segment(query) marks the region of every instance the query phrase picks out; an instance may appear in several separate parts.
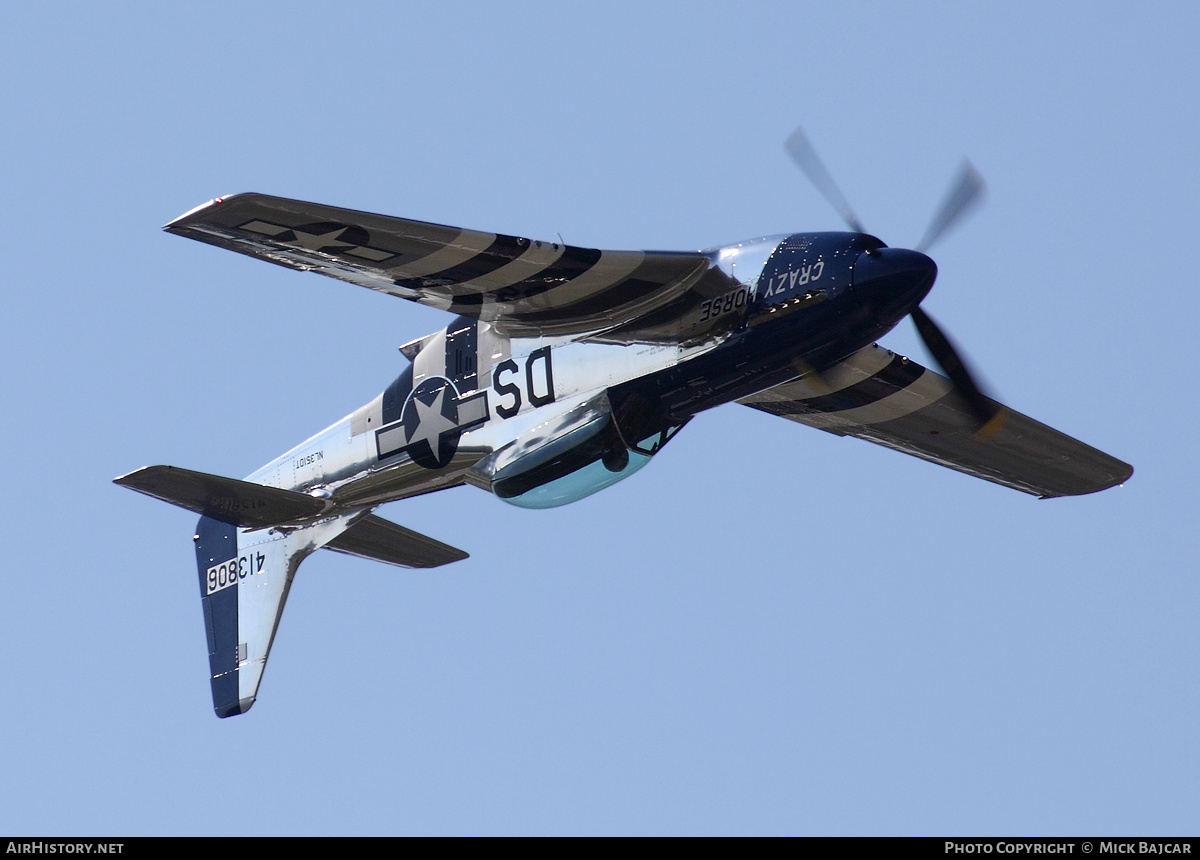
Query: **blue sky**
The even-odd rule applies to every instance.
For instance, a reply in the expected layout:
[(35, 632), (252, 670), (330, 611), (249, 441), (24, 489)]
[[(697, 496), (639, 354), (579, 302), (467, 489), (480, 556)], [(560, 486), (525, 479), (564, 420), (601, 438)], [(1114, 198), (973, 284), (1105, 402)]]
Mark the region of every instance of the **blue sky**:
[[(0, 608), (0, 661), (9, 699), (0, 741), (0, 832), (70, 834), (630, 834), (1195, 834), (1200, 818), (1196, 524), (1194, 322), (1200, 309), (1195, 272), (1200, 11), (1192, 4), (488, 4), (294, 4), (130, 4), (10, 10), (0, 53), (5, 277), (4, 403), (6, 598)], [(840, 229), (838, 218), (787, 161), (781, 141), (802, 123), (867, 227), (892, 245), (915, 244), (964, 154), (989, 181), (987, 204), (934, 249), (940, 279), (926, 303), (1006, 403), (1135, 465), (1129, 485), (1091, 497), (1043, 502), (878, 448), (731, 405), (698, 418), (637, 476), (578, 504), (551, 511), (520, 511), (469, 487), (391, 505), (383, 515), (470, 551), (472, 559), (435, 572), (411, 573), (325, 552), (299, 571), (255, 710), (225, 722), (212, 715), (191, 544), (192, 515), (111, 485), (113, 476), (157, 462), (240, 477), (375, 396), (404, 366), (397, 346), (446, 323), (439, 312), (166, 235), (160, 225), (216, 195), (252, 190), (432, 221), (608, 248), (697, 249), (790, 230)], [(926, 361), (906, 323), (883, 343)]]

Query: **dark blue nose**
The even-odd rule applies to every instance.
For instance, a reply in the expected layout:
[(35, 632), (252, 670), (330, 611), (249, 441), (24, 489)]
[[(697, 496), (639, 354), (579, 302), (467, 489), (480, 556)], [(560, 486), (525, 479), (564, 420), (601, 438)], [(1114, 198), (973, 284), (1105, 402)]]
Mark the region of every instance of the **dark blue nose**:
[(878, 324), (890, 327), (895, 325), (907, 315), (919, 304), (932, 287), (937, 275), (937, 268), (933, 260), (921, 252), (897, 248), (882, 248), (859, 254), (853, 268), (853, 290), (859, 302), (869, 308)]

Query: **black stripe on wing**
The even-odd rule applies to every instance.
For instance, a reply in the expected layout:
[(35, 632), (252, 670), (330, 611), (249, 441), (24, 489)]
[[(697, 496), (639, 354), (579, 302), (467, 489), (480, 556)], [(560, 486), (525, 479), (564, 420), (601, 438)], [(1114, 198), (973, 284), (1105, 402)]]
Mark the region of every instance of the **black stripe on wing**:
[(884, 368), (875, 374), (853, 385), (828, 394), (795, 401), (774, 401), (746, 404), (779, 416), (806, 414), (815, 412), (834, 413), (871, 405), (904, 389), (915, 382), (926, 372), (925, 368), (897, 354)]
[(602, 314), (649, 297), (665, 286), (679, 281), (696, 270), (699, 264), (692, 255), (668, 255), (658, 253), (647, 257), (629, 274), (621, 277), (609, 285), (569, 303), (546, 309), (513, 313), (508, 316), (511, 322), (530, 327), (560, 321), (568, 312), (572, 317), (585, 318)]
[(509, 264), (526, 252), (529, 244), (528, 240), (518, 237), (503, 235), (497, 235), (489, 247), (467, 260), (435, 273), (413, 278), (395, 278), (396, 285), (413, 289), (452, 286), (491, 274), (498, 269)]
[[(451, 288), (453, 299), (448, 309), (457, 313), (470, 315), (486, 302), (491, 303), (515, 302), (541, 295), (576, 278), (590, 270), (601, 259), (601, 250), (567, 247), (563, 254), (553, 263), (538, 272), (510, 285), (490, 290), (457, 293)], [(444, 277), (444, 272), (426, 278), (412, 279), (395, 279), (398, 285), (413, 288), (430, 285), (419, 283), (430, 279)], [(487, 272), (481, 272), (474, 277), (492, 273), (493, 269)], [(468, 266), (475, 261), (468, 261)]]

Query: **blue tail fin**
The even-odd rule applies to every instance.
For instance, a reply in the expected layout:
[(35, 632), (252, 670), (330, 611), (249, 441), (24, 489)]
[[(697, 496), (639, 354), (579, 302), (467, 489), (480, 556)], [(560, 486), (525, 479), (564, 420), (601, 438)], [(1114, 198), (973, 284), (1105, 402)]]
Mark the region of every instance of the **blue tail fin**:
[(290, 586), (301, 560), (346, 529), (352, 517), (343, 516), (296, 529), (246, 529), (206, 516), (200, 518), (195, 535), (197, 564), (209, 654), (213, 706), (219, 718), (245, 713), (253, 705)]

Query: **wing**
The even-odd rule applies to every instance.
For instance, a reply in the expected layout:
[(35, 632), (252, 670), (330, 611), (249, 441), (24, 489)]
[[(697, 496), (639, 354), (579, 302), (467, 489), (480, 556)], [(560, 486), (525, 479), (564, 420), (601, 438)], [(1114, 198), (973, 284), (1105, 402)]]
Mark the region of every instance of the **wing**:
[(680, 301), (703, 280), (720, 281), (705, 287), (705, 298), (720, 294), (726, 279), (701, 252), (604, 251), (420, 222), (252, 193), (214, 199), (164, 226), (164, 230), (302, 271), (312, 271), (469, 317), (491, 322), (503, 335), (524, 336), (591, 333), (623, 327), (667, 305), (677, 306), (680, 313), (699, 307), (702, 298)]
[(875, 344), (856, 353), (819, 377), (813, 374), (739, 400), (746, 405), (839, 435), (855, 436), (984, 479), (1045, 498), (1092, 493), (1125, 482), (1133, 472), (1131, 466), (1007, 407), (982, 431), (968, 406), (959, 398), (946, 378)]

